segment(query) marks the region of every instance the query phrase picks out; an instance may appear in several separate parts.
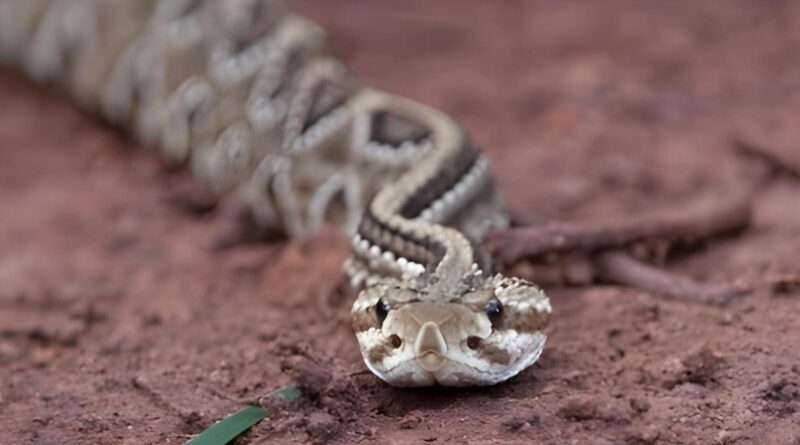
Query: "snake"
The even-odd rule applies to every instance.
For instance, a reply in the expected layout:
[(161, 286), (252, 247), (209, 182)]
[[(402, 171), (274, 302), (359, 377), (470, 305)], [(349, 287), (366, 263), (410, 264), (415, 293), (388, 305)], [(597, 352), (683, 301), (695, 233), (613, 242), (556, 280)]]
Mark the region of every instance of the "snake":
[(552, 310), (546, 293), (529, 281), (496, 273), (480, 242), (487, 231), (507, 227), (511, 220), (488, 159), (453, 118), (431, 107), (360, 84), (328, 47), (325, 31), (316, 23), (295, 13), (282, 0), (0, 0), (0, 63), (21, 71), (34, 82), (66, 92), (77, 105), (119, 128), (143, 146), (152, 148), (168, 167), (185, 167), (197, 182), (220, 198), (238, 203), (261, 230), (278, 230), (290, 237), (299, 237), (331, 224), (352, 240), (352, 251), (342, 267), (355, 296), (351, 312), (352, 326), (365, 365), (380, 379), (395, 387), (493, 385), (510, 379), (537, 361), (543, 350)]

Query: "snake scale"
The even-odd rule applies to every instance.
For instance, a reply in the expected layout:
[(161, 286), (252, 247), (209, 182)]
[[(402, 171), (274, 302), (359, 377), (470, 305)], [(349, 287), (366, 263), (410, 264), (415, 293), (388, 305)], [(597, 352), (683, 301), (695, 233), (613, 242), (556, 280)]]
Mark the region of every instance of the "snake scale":
[(291, 12), (283, 1), (269, 0), (0, 0), (0, 61), (23, 70), (35, 82), (55, 85), (69, 93), (80, 105), (129, 132), (144, 145), (156, 147), (169, 166), (187, 166), (195, 179), (216, 193), (244, 204), (262, 229), (281, 229), (293, 237), (333, 223), (352, 239), (352, 253), (343, 267), (358, 295), (351, 310), (353, 327), (366, 366), (379, 378), (394, 386), (450, 386), (491, 385), (507, 380), (536, 361), (543, 350), (551, 308), (547, 296), (536, 286), (523, 280), (495, 274), (479, 243), (487, 229), (506, 226), (510, 220), (485, 157), (451, 118), (429, 107), (359, 85), (340, 62), (328, 53), (324, 32), (318, 25)]

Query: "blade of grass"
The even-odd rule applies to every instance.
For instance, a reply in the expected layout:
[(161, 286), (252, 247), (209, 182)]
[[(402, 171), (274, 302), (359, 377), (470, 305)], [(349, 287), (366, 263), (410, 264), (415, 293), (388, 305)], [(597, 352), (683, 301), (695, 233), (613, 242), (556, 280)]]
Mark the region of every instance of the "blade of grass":
[(267, 413), (263, 408), (255, 406), (248, 406), (216, 423), (194, 438), (188, 441), (185, 445), (222, 445), (226, 444), (266, 417)]

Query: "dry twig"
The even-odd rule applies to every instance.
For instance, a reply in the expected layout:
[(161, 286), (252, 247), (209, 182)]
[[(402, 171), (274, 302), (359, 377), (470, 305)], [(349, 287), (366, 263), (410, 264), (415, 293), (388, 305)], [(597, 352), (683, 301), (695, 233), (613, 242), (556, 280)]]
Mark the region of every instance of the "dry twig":
[(598, 275), (602, 279), (636, 288), (641, 290), (668, 298), (686, 300), (708, 304), (722, 305), (736, 297), (748, 292), (748, 289), (726, 284), (709, 284), (699, 282), (691, 278), (674, 274), (641, 261), (624, 252), (616, 251), (601, 253), (596, 260)]
[[(514, 264), (525, 258), (534, 259), (553, 253), (563, 254), (567, 261), (566, 271), (577, 269), (581, 278), (576, 282), (609, 281), (630, 286), (665, 297), (710, 304), (724, 304), (749, 290), (737, 286), (704, 284), (687, 277), (676, 275), (641, 261), (621, 249), (634, 243), (657, 240), (670, 242), (699, 240), (744, 228), (749, 224), (752, 213), (752, 201), (742, 194), (721, 199), (706, 198), (688, 205), (659, 211), (636, 217), (602, 223), (554, 223), (495, 232), (488, 237), (487, 242), (489, 250), (505, 264)], [(573, 262), (581, 267), (569, 267)]]
[(550, 253), (559, 253), (581, 251), (588, 252), (618, 248), (645, 240), (694, 241), (742, 229), (749, 224), (752, 212), (751, 200), (747, 197), (737, 196), (719, 199), (710, 197), (688, 205), (613, 221), (590, 223), (550, 223), (542, 226), (522, 227), (491, 233), (486, 240), (488, 248), (498, 260), (505, 264), (513, 264), (525, 258), (534, 259)]
[(783, 173), (794, 179), (800, 179), (800, 156), (791, 157), (779, 151), (773, 149), (768, 146), (761, 145), (744, 138), (736, 138), (734, 141), (734, 146), (737, 151), (746, 156), (758, 159), (766, 163), (770, 168), (772, 175), (779, 173)]

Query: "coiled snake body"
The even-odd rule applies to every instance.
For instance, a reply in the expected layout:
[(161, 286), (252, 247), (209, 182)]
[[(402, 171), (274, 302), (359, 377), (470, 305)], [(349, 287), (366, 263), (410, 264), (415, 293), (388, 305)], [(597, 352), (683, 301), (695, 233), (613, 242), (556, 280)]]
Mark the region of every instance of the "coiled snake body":
[(361, 290), (352, 307), (353, 326), (366, 366), (382, 380), (397, 386), (451, 385), (455, 386), (496, 384), (513, 376), (537, 360), (543, 348), (551, 309), (548, 299), (533, 283), (492, 273), (490, 262), (477, 246), (486, 229), (508, 225), (507, 212), (494, 183), (487, 160), (448, 116), (417, 103), (359, 86), (340, 63), (327, 53), (324, 32), (315, 24), (290, 12), (280, 0), (0, 0), (0, 59), (5, 63), (21, 67), (34, 81), (61, 85), (84, 107), (125, 128), (147, 145), (157, 146), (168, 164), (189, 166), (194, 177), (215, 192), (241, 201), (263, 228), (280, 228), (290, 235), (300, 235), (332, 222), (353, 238), (352, 254), (343, 267), (353, 286)]

